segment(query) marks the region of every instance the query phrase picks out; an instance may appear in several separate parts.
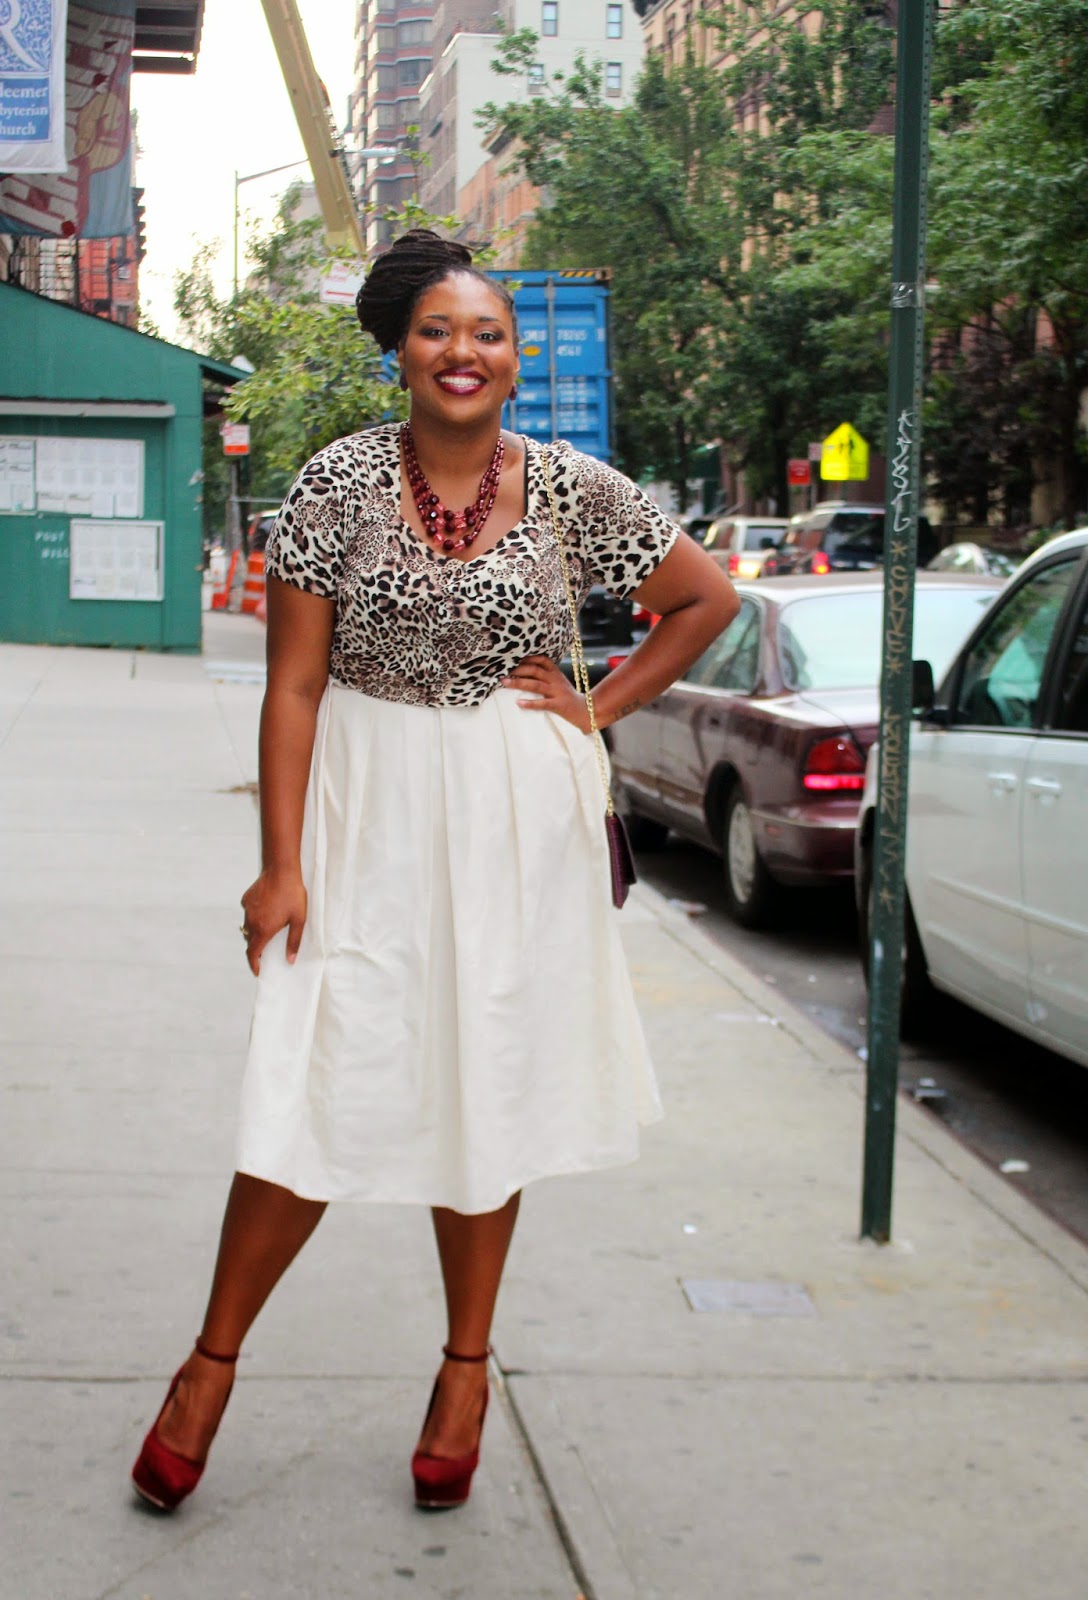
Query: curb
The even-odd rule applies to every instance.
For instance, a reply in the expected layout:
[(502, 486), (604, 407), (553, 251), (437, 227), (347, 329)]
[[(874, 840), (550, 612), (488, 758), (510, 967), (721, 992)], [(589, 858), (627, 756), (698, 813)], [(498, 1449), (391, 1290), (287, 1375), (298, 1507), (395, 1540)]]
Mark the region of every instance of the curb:
[[(917, 1105), (900, 1095), (897, 1100), (897, 1136), (918, 1149), (963, 1187), (978, 1202), (1003, 1221), (1063, 1272), (1079, 1288), (1088, 1295), (1088, 1248), (991, 1169), (950, 1130)], [(763, 1012), (774, 1018), (823, 1068), (841, 1079), (864, 1108), (865, 1076), (858, 1058), (701, 930), (686, 914), (670, 906), (664, 894), (641, 882), (632, 889), (632, 896), (671, 938)], [(859, 1118), (859, 1142), (862, 1137), (862, 1122)]]

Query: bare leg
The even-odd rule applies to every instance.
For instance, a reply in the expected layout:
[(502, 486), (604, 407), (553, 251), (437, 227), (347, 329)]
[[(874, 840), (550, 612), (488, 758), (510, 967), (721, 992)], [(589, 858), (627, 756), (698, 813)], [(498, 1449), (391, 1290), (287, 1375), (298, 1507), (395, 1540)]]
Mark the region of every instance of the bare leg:
[[(317, 1225), (325, 1209), (325, 1203), (302, 1199), (285, 1188), (236, 1172), (226, 1206), (211, 1293), (201, 1333), (202, 1340), (211, 1350), (224, 1354), (236, 1353), (268, 1296)], [(204, 1460), (225, 1406), (235, 1367), (205, 1359), (194, 1349), (183, 1369), (184, 1375), (158, 1427), (158, 1436), (166, 1446), (195, 1461)]]
[[(461, 1354), (475, 1355), (487, 1348), (498, 1290), (519, 1207), (520, 1194), (515, 1194), (498, 1211), (467, 1216), (444, 1208), (434, 1208), (432, 1213), (447, 1302), (449, 1347)], [(456, 1458), (472, 1451), (477, 1441), (481, 1398), (487, 1381), (486, 1366), (444, 1361), (435, 1406), (424, 1427), (419, 1446), (429, 1454)]]

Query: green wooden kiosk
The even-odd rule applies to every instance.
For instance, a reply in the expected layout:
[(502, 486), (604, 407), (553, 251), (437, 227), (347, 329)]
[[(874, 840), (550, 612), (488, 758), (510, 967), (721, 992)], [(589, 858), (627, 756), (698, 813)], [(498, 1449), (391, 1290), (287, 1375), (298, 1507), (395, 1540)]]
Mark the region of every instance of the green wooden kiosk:
[(13, 286), (0, 283), (0, 639), (26, 643), (65, 644), (198, 652), (201, 642), (202, 519), (202, 420), (226, 388), (248, 376), (238, 369)]

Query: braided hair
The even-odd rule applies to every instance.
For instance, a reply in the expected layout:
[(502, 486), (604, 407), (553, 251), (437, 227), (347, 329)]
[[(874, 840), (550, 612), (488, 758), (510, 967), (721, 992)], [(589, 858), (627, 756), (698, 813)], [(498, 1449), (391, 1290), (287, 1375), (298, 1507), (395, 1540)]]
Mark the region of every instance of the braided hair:
[(383, 353), (396, 349), (406, 335), (413, 310), (423, 293), (452, 274), (464, 274), (478, 278), (487, 285), (506, 307), (514, 324), (515, 341), (517, 336), (514, 301), (503, 283), (489, 277), (473, 265), (471, 251), (463, 244), (442, 238), (429, 229), (413, 228), (401, 236), (374, 263), (356, 298), (356, 312), (363, 330), (373, 336)]

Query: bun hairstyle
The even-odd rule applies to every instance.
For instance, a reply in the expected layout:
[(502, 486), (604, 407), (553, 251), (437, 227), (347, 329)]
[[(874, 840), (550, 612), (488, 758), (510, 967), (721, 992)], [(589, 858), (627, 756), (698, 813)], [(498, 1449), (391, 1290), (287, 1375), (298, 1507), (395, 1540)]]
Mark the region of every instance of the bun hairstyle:
[(398, 348), (406, 335), (412, 311), (423, 293), (452, 274), (465, 274), (480, 278), (506, 307), (513, 321), (516, 339), (516, 321), (513, 299), (503, 283), (489, 277), (474, 266), (470, 249), (459, 242), (444, 239), (429, 229), (413, 228), (398, 238), (388, 250), (376, 259), (356, 298), (356, 312), (363, 330), (373, 336), (383, 354)]

